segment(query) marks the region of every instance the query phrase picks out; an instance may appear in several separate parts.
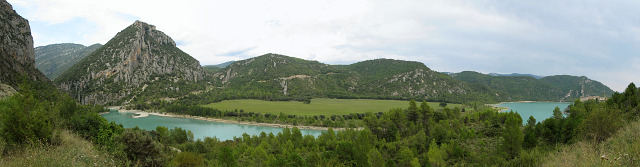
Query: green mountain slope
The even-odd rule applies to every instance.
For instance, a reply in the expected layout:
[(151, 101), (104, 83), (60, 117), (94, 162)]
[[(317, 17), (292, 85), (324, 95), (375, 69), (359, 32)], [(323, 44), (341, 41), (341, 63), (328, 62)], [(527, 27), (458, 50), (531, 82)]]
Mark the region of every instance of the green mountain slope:
[(556, 87), (553, 86), (529, 76), (493, 76), (471, 71), (465, 71), (460, 73), (451, 74), (452, 77), (458, 80), (466, 82), (485, 86), (497, 92), (501, 99), (508, 101), (519, 101), (523, 100), (538, 101), (561, 101), (562, 91)]
[[(213, 84), (223, 90), (236, 91), (241, 94), (266, 94), (270, 96), (293, 97), (367, 98), (390, 99), (403, 99), (416, 98), (434, 101), (453, 101), (460, 102), (464, 100), (486, 98), (490, 101), (495, 101), (496, 96), (490, 91), (458, 81), (446, 75), (433, 71), (421, 63), (388, 59), (380, 59), (365, 61), (349, 65), (329, 65), (314, 61), (310, 61), (297, 58), (274, 54), (268, 54), (261, 56), (235, 62), (213, 75)], [(262, 97), (247, 97), (249, 98), (261, 98)]]
[(564, 95), (564, 99), (575, 99), (581, 97), (593, 96), (597, 96), (606, 97), (611, 95), (615, 92), (605, 85), (597, 81), (588, 78), (584, 76), (581, 76), (558, 75), (554, 76), (543, 77), (539, 80), (550, 85), (553, 85), (561, 90)]
[(479, 94), (488, 94), (488, 92), (474, 91), (475, 87), (463, 82), (457, 81), (448, 76), (430, 69), (422, 63), (418, 62), (407, 61), (387, 59), (377, 59), (364, 61), (352, 64), (345, 67), (357, 73), (359, 78), (358, 85), (355, 90), (356, 93), (366, 95), (377, 95), (407, 97), (423, 99), (429, 99), (439, 101), (459, 101), (462, 97), (475, 99), (479, 98)]
[(326, 96), (328, 91), (337, 92), (346, 92), (347, 88), (339, 85), (349, 85), (351, 80), (353, 80), (352, 73), (348, 71), (314, 61), (309, 61), (297, 58), (274, 54), (267, 54), (262, 56), (235, 62), (225, 68), (221, 69), (220, 72), (213, 74), (214, 84), (225, 89), (249, 92), (260, 92), (274, 95), (291, 96)]
[(68, 43), (61, 44), (53, 44), (45, 46), (40, 46), (35, 48), (35, 57), (36, 67), (46, 76), (50, 79), (54, 79), (72, 66), (76, 63), (96, 50), (102, 46), (101, 44), (95, 44), (90, 46), (86, 46), (78, 44)]
[[(298, 99), (302, 97), (359, 98), (394, 99), (426, 99), (430, 101), (464, 102), (475, 101), (495, 102), (500, 101), (572, 101), (582, 96), (595, 95), (609, 95), (613, 92), (607, 87), (587, 78), (568, 76), (554, 76), (538, 79), (528, 76), (493, 76), (470, 71), (446, 74), (433, 71), (420, 62), (385, 59), (368, 60), (348, 65), (330, 65), (277, 54), (268, 54), (261, 56), (236, 62), (223, 69), (215, 69), (211, 83), (217, 87), (216, 91), (232, 91), (236, 98), (246, 98), (271, 99), (275, 96), (279, 99)], [(575, 96), (568, 92), (587, 92)], [(591, 92), (602, 92), (597, 94)]]
[(583, 76), (582, 77), (563, 75), (543, 77), (539, 79), (534, 78), (530, 76), (499, 76), (483, 74), (472, 71), (465, 71), (458, 73), (450, 73), (449, 75), (458, 80), (466, 82), (490, 89), (494, 91), (501, 96), (500, 100), (509, 101), (572, 101), (581, 97), (588, 96), (609, 96), (614, 93), (610, 88), (598, 82)]
[(140, 21), (136, 22), (120, 32), (107, 43), (76, 64), (56, 78), (55, 82), (64, 90), (83, 104), (109, 104), (113, 105), (128, 104), (132, 101), (143, 101), (166, 98), (174, 98), (185, 95), (193, 91), (204, 89), (204, 84), (200, 84), (204, 77), (205, 73), (197, 60), (180, 50), (172, 39), (161, 31), (156, 30), (154, 26)]

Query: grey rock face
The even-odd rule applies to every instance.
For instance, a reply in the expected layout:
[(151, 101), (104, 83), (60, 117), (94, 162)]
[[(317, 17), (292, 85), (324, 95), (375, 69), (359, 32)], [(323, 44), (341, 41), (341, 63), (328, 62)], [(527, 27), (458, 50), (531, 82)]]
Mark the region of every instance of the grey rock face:
[(139, 21), (137, 21), (119, 33), (106, 44), (60, 76), (56, 81), (61, 88), (84, 104), (101, 104), (125, 102), (137, 92), (143, 91), (141, 86), (147, 83), (151, 84), (158, 76), (162, 80), (168, 80), (176, 82), (181, 80), (193, 82), (198, 82), (204, 79), (205, 73), (199, 62), (177, 48), (175, 42), (168, 36), (162, 32), (157, 30), (155, 26)]
[(0, 82), (16, 88), (18, 84), (22, 82), (22, 76), (34, 81), (38, 80), (49, 81), (46, 77), (35, 68), (34, 61), (33, 39), (31, 33), (28, 21), (20, 16), (13, 10), (11, 5), (6, 0), (1, 0), (0, 3)]

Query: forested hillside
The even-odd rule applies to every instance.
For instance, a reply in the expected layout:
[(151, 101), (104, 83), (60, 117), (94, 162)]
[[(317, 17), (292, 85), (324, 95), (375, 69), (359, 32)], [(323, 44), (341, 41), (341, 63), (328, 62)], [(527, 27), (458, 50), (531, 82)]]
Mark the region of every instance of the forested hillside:
[(611, 96), (614, 92), (613, 90), (601, 83), (583, 76), (577, 77), (579, 76), (559, 75), (554, 76), (549, 76), (538, 79), (543, 82), (558, 88), (562, 91), (566, 99), (575, 99), (581, 97), (594, 96), (607, 97)]
[[(528, 76), (492, 76), (469, 71), (445, 74), (434, 71), (419, 62), (385, 59), (368, 60), (348, 65), (332, 65), (275, 54), (268, 54), (235, 62), (224, 68), (208, 67), (208, 75), (213, 88), (197, 95), (190, 95), (180, 100), (183, 104), (204, 104), (231, 99), (293, 100), (307, 101), (311, 98), (360, 98), (383, 99), (423, 99), (429, 101), (438, 101), (460, 103), (465, 103), (475, 101), (490, 103), (508, 101), (572, 101), (580, 97), (596, 95), (605, 97), (613, 93), (608, 87), (585, 77), (561, 76), (555, 76), (538, 79)], [(581, 85), (584, 85), (584, 89), (575, 89)], [(603, 92), (598, 95), (592, 92)], [(586, 93), (576, 93), (578, 91)]]
[(487, 87), (492, 90), (495, 90), (500, 97), (506, 101), (520, 101), (524, 100), (535, 101), (560, 101), (562, 94), (561, 90), (549, 84), (540, 81), (534, 78), (526, 76), (493, 76), (471, 71), (465, 71), (460, 73), (451, 74), (452, 77), (458, 80)]
[(386, 59), (369, 60), (349, 65), (328, 65), (315, 61), (311, 61), (275, 54), (268, 54), (261, 56), (235, 62), (213, 74), (210, 82), (216, 87), (198, 95), (191, 95), (185, 98), (189, 101), (197, 101), (202, 104), (228, 99), (243, 98), (252, 98), (268, 100), (302, 100), (310, 98), (326, 97), (333, 98), (364, 98), (387, 99), (407, 99), (414, 98), (435, 101), (461, 102), (469, 99), (487, 101), (497, 101), (495, 95), (488, 90), (466, 84), (443, 74), (433, 71), (421, 63), (416, 62)]
[(485, 87), (493, 91), (500, 96), (500, 101), (572, 101), (581, 97), (595, 96), (608, 97), (614, 93), (610, 88), (598, 82), (583, 76), (581, 77), (565, 75), (561, 75), (542, 77), (538, 79), (526, 75), (500, 76), (483, 74), (472, 71), (465, 71), (458, 73), (447, 74), (458, 80), (473, 84), (479, 87)]
[(55, 79), (59, 75), (84, 58), (102, 46), (101, 44), (94, 44), (90, 46), (85, 46), (78, 44), (66, 43), (61, 44), (53, 44), (45, 46), (40, 46), (35, 48), (35, 57), (36, 67), (51, 80)]

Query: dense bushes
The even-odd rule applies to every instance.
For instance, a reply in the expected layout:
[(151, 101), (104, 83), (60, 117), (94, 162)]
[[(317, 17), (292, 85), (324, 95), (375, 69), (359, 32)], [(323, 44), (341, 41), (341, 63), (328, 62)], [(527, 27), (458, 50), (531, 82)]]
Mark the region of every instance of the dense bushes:
[(35, 99), (33, 94), (29, 93), (15, 95), (5, 100), (0, 101), (0, 134), (9, 147), (17, 147), (23, 144), (33, 144), (46, 143), (48, 144), (52, 142), (52, 134), (54, 130), (54, 122), (49, 118), (52, 118), (50, 111), (52, 108), (51, 106)]

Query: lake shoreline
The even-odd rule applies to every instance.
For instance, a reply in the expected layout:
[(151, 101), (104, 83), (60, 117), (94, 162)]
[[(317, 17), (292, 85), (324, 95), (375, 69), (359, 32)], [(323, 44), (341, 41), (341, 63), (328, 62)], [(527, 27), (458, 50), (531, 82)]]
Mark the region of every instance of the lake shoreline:
[(573, 103), (571, 102), (563, 102), (545, 101), (517, 101), (513, 102), (502, 102), (495, 104), (486, 104), (486, 105), (498, 108), (500, 110), (497, 112), (504, 112), (509, 110), (510, 109), (509, 107), (505, 107), (499, 106), (499, 105), (507, 103)]
[[(153, 111), (133, 110), (120, 109), (120, 106), (111, 106), (107, 109), (119, 110), (116, 112), (125, 113), (134, 113), (139, 115), (132, 116), (135, 118), (140, 118), (147, 117), (150, 115), (165, 117), (180, 118), (187, 118), (208, 121), (226, 123), (244, 125), (248, 125), (268, 127), (285, 128), (290, 128), (297, 127), (298, 129), (315, 130), (327, 130), (330, 128), (328, 127), (309, 126), (303, 125), (299, 125), (297, 126), (285, 124), (267, 123), (263, 123), (242, 121), (230, 120), (226, 119), (203, 117), (199, 116), (185, 115), (181, 115), (169, 113)], [(348, 129), (354, 129), (352, 128), (333, 128), (334, 131), (342, 131)], [(360, 127), (361, 128), (354, 128), (357, 130), (361, 130), (364, 128)]]

